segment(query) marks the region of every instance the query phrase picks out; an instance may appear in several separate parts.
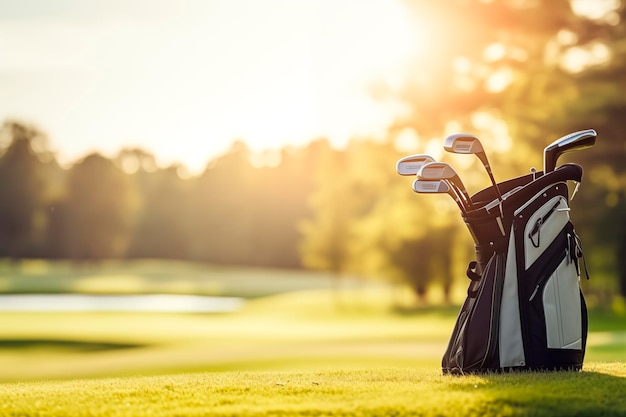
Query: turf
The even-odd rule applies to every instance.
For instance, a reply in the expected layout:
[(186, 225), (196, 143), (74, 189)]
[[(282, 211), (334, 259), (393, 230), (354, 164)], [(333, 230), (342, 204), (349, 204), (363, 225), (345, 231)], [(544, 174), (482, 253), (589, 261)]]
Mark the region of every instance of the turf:
[[(128, 283), (141, 283), (140, 289), (174, 287), (179, 294), (197, 284), (202, 291), (250, 297), (241, 311), (227, 314), (124, 313), (0, 313), (0, 416), (279, 416), (283, 415), (376, 416), (422, 415), (427, 416), (543, 416), (626, 415), (626, 317), (607, 310), (590, 310), (588, 346), (584, 372), (530, 373), (457, 377), (442, 376), (439, 364), (454, 323), (459, 306), (419, 306), (415, 309), (393, 309), (389, 294), (376, 288), (335, 291), (309, 284), (311, 277), (287, 272), (283, 275), (261, 270), (213, 270), (187, 265), (180, 268), (151, 263), (136, 265), (137, 270), (116, 264), (78, 274), (64, 280), (63, 264), (55, 265), (53, 272), (44, 268), (47, 264), (26, 264), (22, 275), (0, 277), (12, 292), (34, 292), (58, 278), (68, 289), (101, 292), (126, 292), (124, 277), (134, 276)], [(267, 279), (271, 294), (258, 293)], [(285, 293), (281, 281), (294, 280)]]
[[(206, 371), (272, 371), (313, 370), (330, 367), (345, 369), (376, 369), (380, 367), (437, 368), (453, 327), (458, 307), (422, 307), (411, 313), (395, 314), (386, 303), (380, 301), (380, 294), (345, 293), (340, 305), (330, 292), (323, 291), (305, 291), (257, 299), (248, 302), (242, 311), (228, 314), (68, 313), (0, 313), (0, 383), (44, 379), (60, 379), (106, 377)], [(626, 361), (626, 323), (623, 317), (591, 313), (587, 355), (586, 361)]]
[(303, 372), (233, 372), (184, 374), (161, 376), (0, 384), (0, 396), (3, 400), (0, 416), (277, 416), (399, 416), (408, 415), (431, 416), (622, 416), (626, 414), (626, 364), (592, 364), (583, 372), (530, 373), (459, 377), (443, 376), (437, 368), (388, 368), (361, 370), (327, 370)]

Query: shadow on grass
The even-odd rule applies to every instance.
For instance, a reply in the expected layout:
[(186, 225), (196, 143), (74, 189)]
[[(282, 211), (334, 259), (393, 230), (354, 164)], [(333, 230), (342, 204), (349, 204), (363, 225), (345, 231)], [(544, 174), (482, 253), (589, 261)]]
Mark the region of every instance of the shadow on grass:
[[(504, 374), (483, 375), (464, 383), (464, 378), (460, 377), (457, 389), (462, 392), (481, 393), (487, 401), (481, 403), (480, 410), (474, 410), (483, 415), (512, 415), (553, 416), (626, 416), (626, 398), (623, 394), (626, 390), (626, 377), (613, 375), (594, 371), (563, 371), (561, 372), (516, 372)], [(620, 367), (626, 366), (619, 363)]]
[(105, 351), (140, 348), (147, 346), (144, 344), (117, 343), (69, 340), (49, 339), (0, 339), (0, 352), (4, 350), (48, 350), (63, 351), (71, 353), (84, 353)]

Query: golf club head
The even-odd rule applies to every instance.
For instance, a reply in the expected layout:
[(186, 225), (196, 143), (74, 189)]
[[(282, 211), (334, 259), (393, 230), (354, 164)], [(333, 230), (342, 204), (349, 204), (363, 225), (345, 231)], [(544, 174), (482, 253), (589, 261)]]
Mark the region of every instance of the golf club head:
[(412, 186), (414, 192), (418, 193), (429, 194), (444, 193), (448, 193), (452, 190), (445, 180), (425, 180), (415, 179)]
[(490, 171), (489, 163), (483, 146), (479, 139), (474, 135), (466, 133), (456, 133), (458, 134), (449, 135), (444, 142), (444, 149), (448, 152), (458, 154), (473, 154), (477, 156), (488, 171)]
[(413, 183), (412, 187), (414, 192), (422, 194), (449, 194), (455, 201), (457, 205), (463, 214), (466, 214), (467, 212), (466, 208), (463, 202), (447, 181), (448, 180), (420, 180), (418, 177)]
[(458, 177), (458, 175), (454, 168), (447, 163), (443, 162), (430, 162), (423, 165), (417, 173), (417, 177), (421, 180), (450, 180)]
[(496, 181), (493, 175), (486, 153), (482, 144), (476, 136), (466, 133), (456, 133), (458, 134), (449, 135), (444, 142), (444, 149), (449, 152), (459, 154), (473, 154), (477, 156), (485, 168), (497, 194), (501, 201), (502, 197)]
[(456, 133), (458, 134), (449, 135), (444, 142), (444, 149), (448, 152), (458, 154), (473, 154), (484, 153), (484, 149), (479, 139), (474, 135), (466, 133)]
[(416, 175), (424, 164), (436, 161), (430, 155), (422, 154), (415, 154), (406, 156), (397, 161), (396, 166), (396, 170), (399, 175), (406, 176)]
[(458, 188), (465, 199), (466, 204), (473, 209), (473, 205), (465, 187), (454, 168), (447, 163), (443, 162), (431, 162), (422, 166), (418, 173), (416, 175), (419, 180), (448, 180), (454, 186)]
[(544, 150), (544, 173), (554, 171), (558, 158), (563, 154), (568, 152), (580, 150), (588, 148), (594, 145), (596, 140), (597, 135), (596, 130), (591, 129), (571, 133), (556, 140), (549, 145)]

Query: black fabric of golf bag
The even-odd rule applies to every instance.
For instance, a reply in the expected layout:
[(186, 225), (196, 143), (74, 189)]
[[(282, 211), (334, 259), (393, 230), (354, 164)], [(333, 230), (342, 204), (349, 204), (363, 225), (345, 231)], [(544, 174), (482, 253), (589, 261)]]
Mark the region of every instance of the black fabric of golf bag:
[(570, 220), (568, 181), (582, 182), (582, 168), (574, 164), (566, 164), (546, 174), (539, 172), (516, 178), (498, 184), (499, 191), (506, 197), (500, 205), (493, 187), (482, 190), (470, 198), (476, 208), (465, 215), (464, 219), (474, 239), (477, 259), (469, 265), (467, 274), (470, 279), (467, 298), (462, 306), (442, 362), (442, 369), (445, 374), (496, 372), (515, 369), (552, 370), (566, 369), (577, 370), (582, 369), (587, 337), (587, 309), (579, 284), (582, 253), (582, 246)]

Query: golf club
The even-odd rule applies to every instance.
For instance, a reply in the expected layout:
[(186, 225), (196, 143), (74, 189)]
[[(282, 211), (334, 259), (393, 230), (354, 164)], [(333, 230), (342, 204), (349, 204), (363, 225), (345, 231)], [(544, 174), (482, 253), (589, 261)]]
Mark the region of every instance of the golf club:
[(442, 162), (431, 162), (422, 166), (418, 173), (416, 174), (418, 179), (425, 180), (449, 180), (451, 184), (459, 189), (463, 196), (467, 206), (471, 209), (475, 208), (468, 193), (463, 183), (455, 170), (449, 164)]
[[(407, 176), (416, 175), (424, 164), (437, 161), (431, 156), (426, 154), (412, 154), (404, 157), (397, 161), (396, 166), (396, 171), (401, 175)], [(461, 191), (452, 184), (446, 181), (449, 188), (453, 188), (452, 192), (454, 193), (455, 198), (461, 198)], [(462, 208), (465, 212), (466, 207)], [(464, 200), (461, 200), (462, 205)]]
[(412, 187), (414, 192), (422, 194), (441, 194), (446, 193), (450, 195), (455, 201), (463, 214), (466, 214), (466, 209), (463, 203), (460, 198), (457, 194), (449, 185), (446, 180), (422, 180), (418, 179), (414, 180)]
[(435, 159), (429, 155), (423, 154), (415, 154), (406, 156), (397, 161), (396, 165), (396, 169), (397, 173), (403, 176), (407, 176), (416, 175), (420, 168), (425, 164), (431, 162), (435, 162)]
[(549, 145), (544, 150), (544, 173), (554, 171), (558, 158), (563, 154), (568, 152), (580, 150), (588, 148), (594, 145), (597, 135), (596, 130), (591, 129), (571, 133), (556, 140)]
[(494, 187), (494, 189), (500, 202), (503, 201), (501, 193), (493, 175), (486, 153), (479, 139), (473, 135), (465, 133), (458, 133), (448, 136), (445, 140), (444, 145), (444, 149), (450, 153), (463, 154), (475, 154), (480, 160), (485, 168)]

